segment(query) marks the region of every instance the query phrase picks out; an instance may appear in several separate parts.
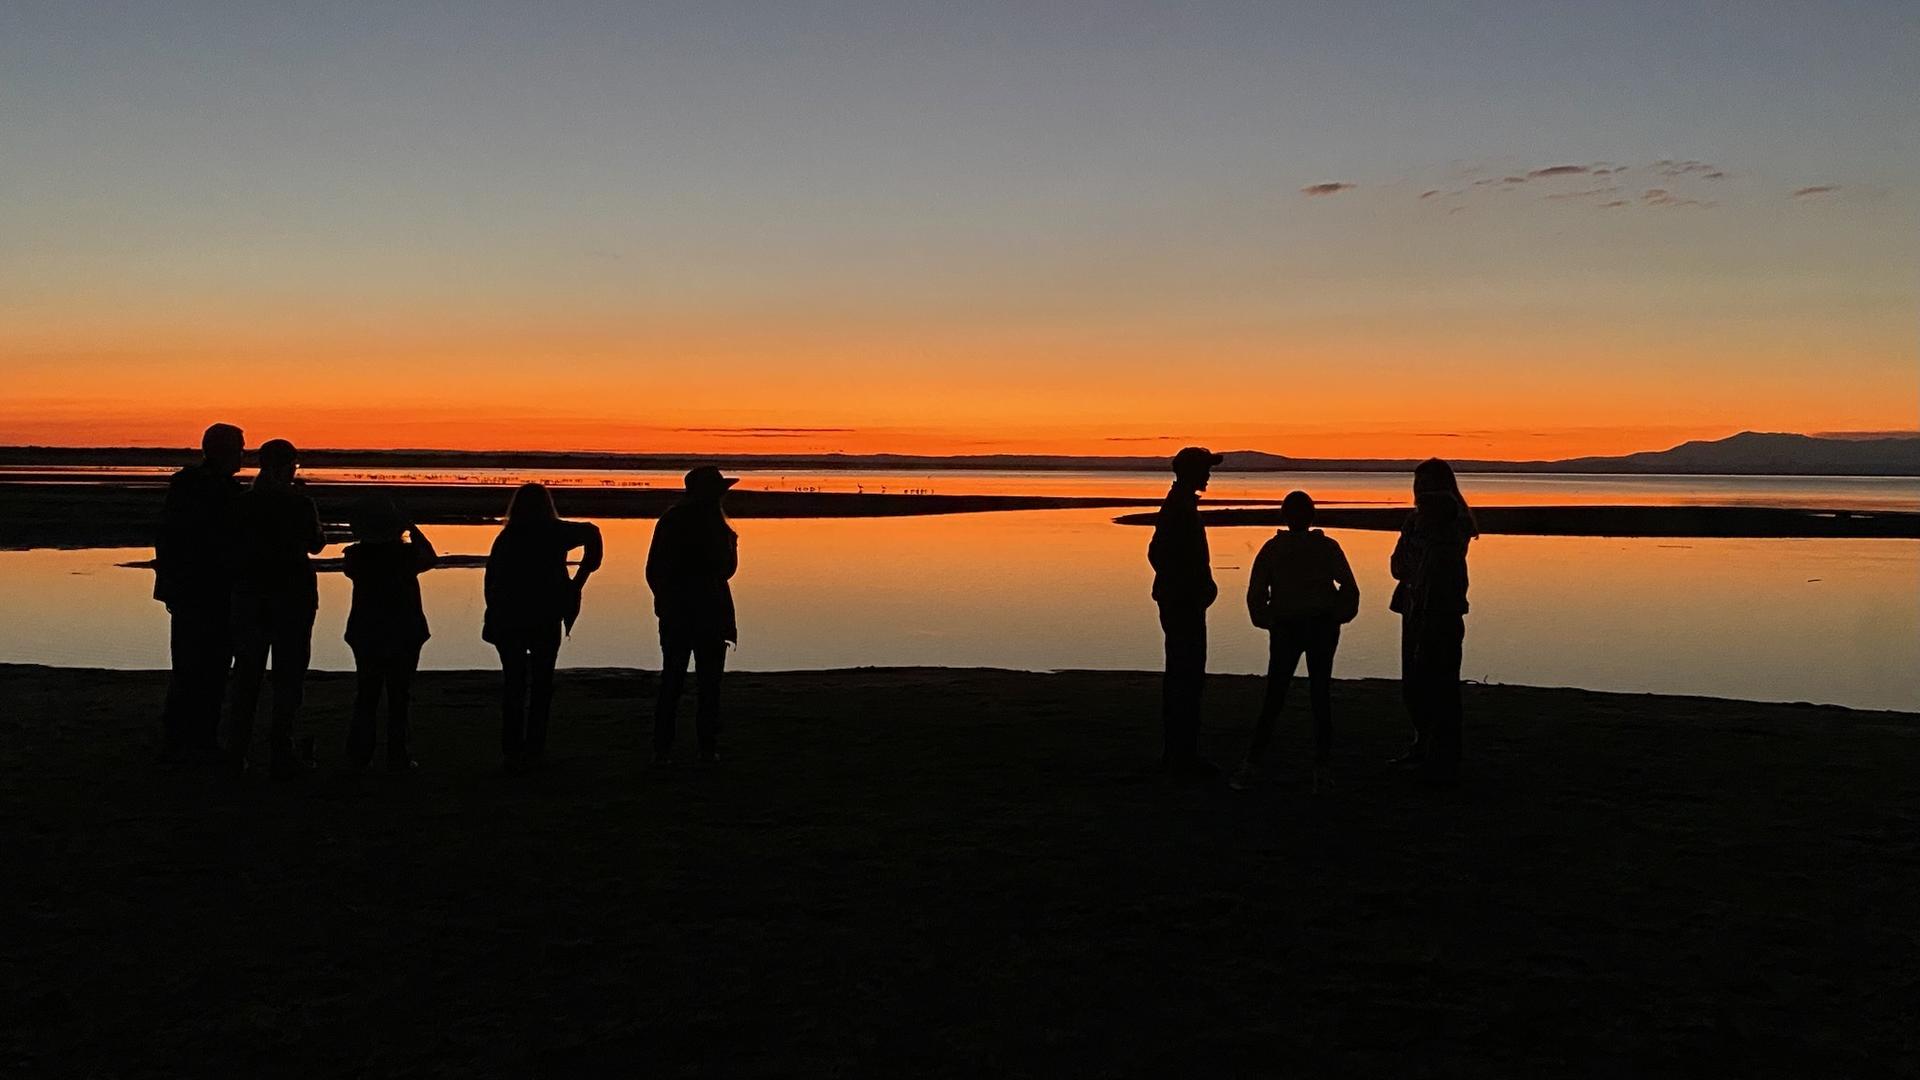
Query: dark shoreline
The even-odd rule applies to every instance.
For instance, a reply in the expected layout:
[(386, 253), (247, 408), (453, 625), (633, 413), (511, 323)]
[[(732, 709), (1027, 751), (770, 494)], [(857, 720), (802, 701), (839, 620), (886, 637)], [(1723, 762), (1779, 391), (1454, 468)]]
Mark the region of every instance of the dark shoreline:
[[(1920, 513), (1747, 507), (1625, 505), (1482, 507), (1475, 511), (1483, 534), (1696, 538), (1920, 538)], [(160, 482), (0, 483), (0, 549), (142, 547), (151, 545), (163, 495)], [(868, 494), (739, 490), (729, 497), (728, 512), (739, 519), (891, 517), (1066, 509), (1132, 509), (1114, 520), (1123, 525), (1151, 525), (1153, 498), (1006, 495)], [(390, 496), (420, 525), (482, 525), (497, 522), (512, 492), (508, 485), (322, 483), (309, 486), (333, 535), (341, 537), (352, 502), (371, 493)], [(671, 488), (553, 487), (560, 512), (572, 517), (609, 519), (656, 518), (681, 496)], [(1317, 524), (1327, 528), (1390, 531), (1400, 528), (1407, 510), (1397, 507), (1325, 507), (1318, 512)], [(1207, 523), (1219, 526), (1278, 526), (1278, 512), (1272, 501), (1249, 501), (1202, 511)]]

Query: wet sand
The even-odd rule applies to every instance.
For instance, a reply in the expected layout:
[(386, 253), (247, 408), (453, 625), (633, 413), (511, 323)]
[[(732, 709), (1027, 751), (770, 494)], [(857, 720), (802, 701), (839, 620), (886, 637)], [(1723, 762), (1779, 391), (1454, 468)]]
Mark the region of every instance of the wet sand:
[[(1284, 718), (1270, 782), (1249, 793), (1170, 784), (1151, 775), (1158, 680), (1149, 674), (905, 669), (730, 676), (724, 767), (659, 774), (643, 769), (653, 676), (640, 672), (563, 671), (548, 771), (516, 780), (493, 772), (495, 675), (431, 672), (420, 678), (415, 778), (337, 774), (351, 678), (315, 675), (304, 722), (328, 768), (295, 786), (159, 772), (151, 760), (162, 675), (0, 666), (0, 899), (9, 946), (0, 952), (0, 1070), (10, 1075), (1241, 1075), (1912, 1075), (1919, 1067), (1920, 715), (1517, 687), (1468, 687), (1470, 773), (1459, 790), (1431, 791), (1381, 764), (1405, 735), (1393, 684), (1338, 683), (1338, 789), (1315, 798), (1301, 786), (1308, 734), (1297, 700)], [(1260, 690), (1256, 679), (1214, 678), (1206, 749), (1230, 761)]]
[[(1581, 505), (1486, 507), (1475, 510), (1479, 526), (1487, 534), (1730, 538), (1809, 537), (1920, 538), (1920, 513), (1747, 507)], [(152, 544), (163, 495), (161, 484), (0, 482), (0, 549), (138, 547)], [(931, 515), (1022, 510), (1107, 508), (1132, 511), (1116, 518), (1121, 524), (1151, 525), (1153, 498), (946, 494), (863, 494), (740, 490), (729, 496), (728, 513), (737, 518), (835, 518)], [(505, 484), (313, 484), (309, 487), (334, 538), (345, 539), (344, 523), (355, 500), (374, 493), (389, 496), (420, 524), (484, 524), (499, 520), (512, 493)], [(603, 487), (554, 487), (555, 500), (564, 516), (610, 519), (657, 517), (681, 496), (676, 490)], [(1404, 507), (1327, 507), (1318, 512), (1318, 524), (1331, 528), (1398, 530), (1406, 516)], [(1208, 523), (1224, 525), (1278, 525), (1278, 510), (1273, 500), (1242, 500), (1204, 510)]]

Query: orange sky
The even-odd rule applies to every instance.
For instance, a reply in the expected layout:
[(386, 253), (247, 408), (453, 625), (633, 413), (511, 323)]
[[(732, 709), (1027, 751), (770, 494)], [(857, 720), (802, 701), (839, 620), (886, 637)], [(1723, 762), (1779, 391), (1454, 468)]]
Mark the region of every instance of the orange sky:
[(1200, 7), (1173, 23), (958, 5), (858, 13), (768, 9), (749, 23), (699, 5), (670, 13), (562, 3), (466, 19), (396, 9), (376, 26), (323, 7), (231, 11), (162, 5), (86, 20), (62, 5), (24, 13), (0, 44), (9, 130), (0, 187), (0, 443), (190, 445), (213, 419), (310, 446), (586, 449), (671, 452), (1154, 453), (1188, 442), (1306, 456), (1542, 458), (1651, 449), (1748, 430), (1910, 430), (1920, 426), (1920, 217), (1913, 126), (1912, 4), (1874, 3), (1837, 18), (1816, 8), (1691, 11), (1641, 0), (1459, 20), (1414, 4), (1355, 19), (1296, 5)]

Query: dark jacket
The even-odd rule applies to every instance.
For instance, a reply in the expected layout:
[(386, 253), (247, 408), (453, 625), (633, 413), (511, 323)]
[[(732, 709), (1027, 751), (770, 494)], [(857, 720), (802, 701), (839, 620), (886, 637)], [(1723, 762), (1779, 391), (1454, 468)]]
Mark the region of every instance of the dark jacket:
[(309, 555), (322, 551), (325, 542), (315, 502), (298, 486), (273, 485), (252, 487), (238, 499), (233, 566), (235, 599), (260, 599), (295, 608), (318, 608), (317, 577)]
[(1417, 509), (1407, 517), (1390, 558), (1390, 570), (1397, 583), (1389, 609), (1417, 619), (1426, 615), (1459, 616), (1468, 613), (1468, 586), (1467, 551), (1474, 534), (1464, 519), (1437, 525), (1423, 522)]
[(1281, 620), (1330, 616), (1343, 623), (1351, 620), (1358, 612), (1358, 590), (1353, 572), (1339, 544), (1320, 530), (1295, 531), (1288, 529), (1276, 533), (1258, 552), (1251, 568), (1247, 596), (1248, 613), (1255, 627), (1270, 628)]
[(1158, 513), (1147, 557), (1155, 572), (1151, 597), (1159, 604), (1209, 606), (1217, 596), (1217, 587), (1211, 573), (1209, 546), (1198, 508), (1198, 494), (1176, 484), (1169, 492)]
[(556, 520), (503, 527), (491, 548), (484, 579), (485, 609), (482, 638), (494, 644), (523, 635), (556, 631), (564, 620), (578, 612), (579, 592), (567, 573), (566, 556), (573, 548), (583, 548), (581, 571), (590, 574), (598, 569), (604, 557), (600, 529), (589, 522)]
[(418, 576), (435, 564), (438, 555), (424, 536), (416, 532), (409, 541), (398, 538), (355, 543), (343, 551), (343, 571), (352, 584), (352, 603), (345, 631), (345, 641), (358, 651), (393, 652), (417, 649), (431, 636), (424, 611)]
[(684, 502), (669, 509), (655, 526), (645, 571), (663, 633), (683, 633), (698, 639), (738, 641), (736, 616), (729, 581), (738, 568), (738, 537), (717, 505)]
[(198, 603), (224, 607), (230, 597), (232, 571), (230, 558), (233, 536), (235, 508), (243, 489), (233, 477), (216, 474), (202, 464), (182, 468), (170, 480), (155, 547), (155, 571), (154, 598), (170, 606), (179, 603)]

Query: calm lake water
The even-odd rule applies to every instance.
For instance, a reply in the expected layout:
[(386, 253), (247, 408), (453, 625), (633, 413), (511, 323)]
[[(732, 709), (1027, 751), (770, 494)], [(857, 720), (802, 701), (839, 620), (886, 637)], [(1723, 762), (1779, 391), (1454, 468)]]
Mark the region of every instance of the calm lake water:
[[(1727, 505), (1897, 510), (1920, 510), (1920, 478), (1525, 474), (1462, 473), (1461, 486), (1476, 505), (1570, 505), (1574, 504)], [(728, 470), (742, 479), (741, 490), (1073, 496), (1160, 498), (1170, 481), (1165, 471), (877, 470), (749, 470)], [(1216, 473), (1207, 495), (1212, 504), (1245, 499), (1279, 499), (1295, 488), (1309, 490), (1321, 505), (1406, 505), (1411, 493), (1407, 474), (1374, 472)], [(560, 487), (681, 488), (681, 472), (657, 470), (536, 471), (500, 469), (316, 469), (301, 470), (311, 481), (494, 484), (506, 488), (533, 478)], [(148, 467), (0, 467), (0, 480), (39, 479), (162, 483), (173, 470)]]
[[(1920, 709), (1920, 542), (1884, 540), (1656, 540), (1493, 536), (1475, 543), (1465, 675), (1486, 681)], [(743, 635), (733, 666), (761, 670), (887, 665), (1153, 669), (1161, 657), (1144, 553), (1149, 530), (1112, 524), (1112, 512), (1074, 510), (875, 519), (739, 520), (743, 566), (735, 583)], [(166, 665), (167, 617), (149, 597), (151, 574), (114, 564), (149, 557), (147, 549), (0, 552), (0, 584), (15, 616), (0, 625), (0, 661), (157, 668)], [(658, 666), (658, 652), (642, 571), (652, 520), (603, 520), (609, 563), (589, 586), (583, 617), (561, 656), (569, 666)], [(1336, 673), (1351, 677), (1397, 674), (1397, 618), (1386, 611), (1391, 534), (1335, 530), (1359, 575), (1364, 611), (1343, 637)], [(1213, 672), (1256, 672), (1264, 668), (1264, 638), (1247, 623), (1241, 598), (1253, 553), (1271, 532), (1263, 528), (1219, 528), (1210, 531), (1222, 594), (1211, 618)], [(486, 667), (496, 661), (480, 639), (481, 570), (439, 568), (422, 579), (434, 636), (422, 659), (429, 668)], [(352, 663), (341, 639), (350, 589), (340, 574), (324, 574), (314, 665), (342, 670)], [(483, 554), (494, 530), (469, 526), (429, 530), (444, 553)]]

